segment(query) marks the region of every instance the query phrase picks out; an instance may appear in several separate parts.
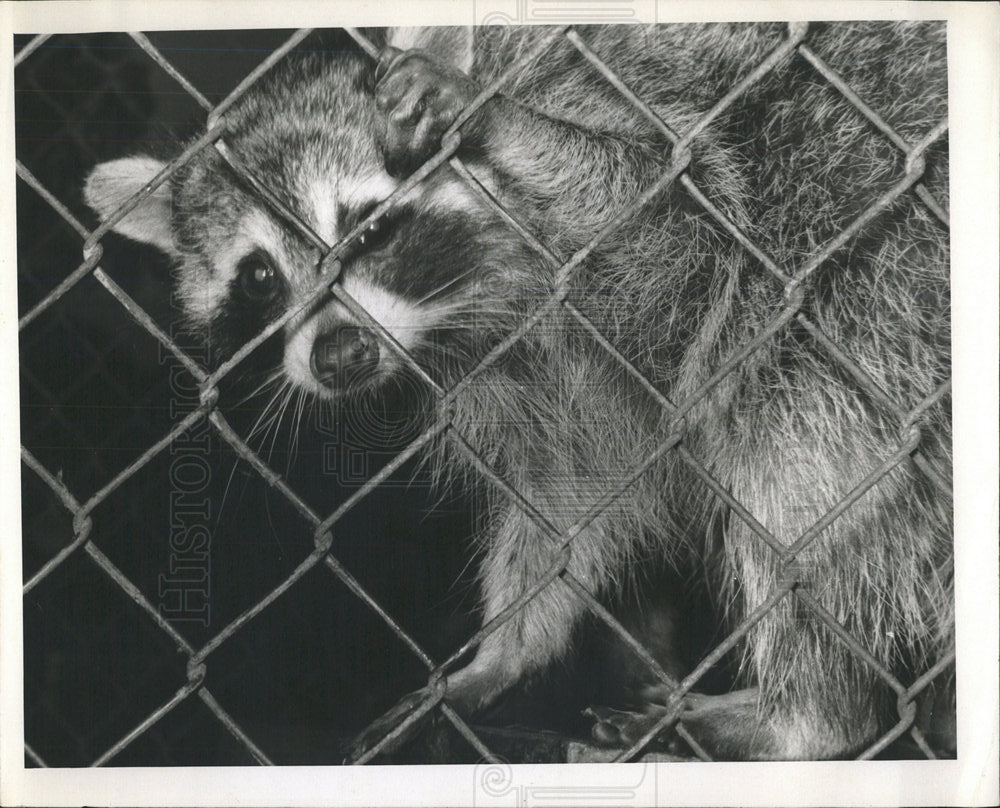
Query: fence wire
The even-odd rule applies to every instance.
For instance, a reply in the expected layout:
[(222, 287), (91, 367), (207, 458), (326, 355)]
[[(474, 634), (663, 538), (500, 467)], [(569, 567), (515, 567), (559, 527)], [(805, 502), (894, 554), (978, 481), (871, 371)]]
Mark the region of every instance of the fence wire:
[[(82, 263), (20, 318), (19, 331), (34, 327), (46, 312), (86, 278), (95, 278), (138, 328), (149, 334), (187, 370), (198, 384), (199, 404), (94, 493), (75, 492), (22, 446), (22, 464), (46, 486), (72, 519), (73, 539), (23, 584), (25, 595), (83, 553), (186, 658), (186, 678), (173, 694), (91, 762), (105, 766), (165, 716), (196, 696), (252, 759), (267, 765), (272, 761), (213, 694), (204, 681), (214, 653), (316, 568), (323, 568), (381, 621), (428, 672), (427, 697), (416, 701), (408, 718), (355, 762), (368, 762), (429, 711), (438, 710), (484, 760), (497, 759), (474, 729), (445, 703), (444, 678), (453, 665), (558, 578), (568, 585), (593, 616), (618, 636), (657, 680), (673, 690), (668, 713), (616, 759), (625, 761), (641, 754), (653, 739), (672, 725), (698, 758), (710, 759), (685, 730), (680, 718), (684, 695), (780, 602), (793, 597), (896, 694), (899, 722), (859, 756), (869, 759), (906, 732), (929, 759), (935, 755), (916, 723), (918, 696), (955, 661), (953, 651), (907, 684), (894, 676), (799, 583), (798, 559), (815, 539), (870, 489), (902, 462), (912, 460), (932, 484), (950, 494), (950, 484), (922, 457), (921, 415), (950, 391), (949, 381), (917, 403), (893, 401), (852, 357), (802, 309), (814, 271), (904, 194), (913, 194), (947, 230), (948, 211), (923, 183), (925, 152), (948, 132), (945, 119), (914, 143), (903, 138), (808, 45), (809, 26), (793, 22), (781, 42), (686, 131), (678, 131), (637, 97), (572, 27), (556, 29), (482, 91), (444, 136), (440, 150), (338, 243), (328, 245), (249, 170), (226, 144), (226, 112), (267, 72), (310, 34), (309, 28), (294, 32), (215, 106), (143, 34), (130, 34), (135, 43), (207, 114), (205, 130), (148, 185), (92, 232), (18, 160), (17, 175), (82, 239)], [(329, 514), (318, 513), (237, 432), (218, 408), (219, 386), (253, 352), (297, 314), (330, 291), (372, 329), (437, 396), (442, 416)], [(285, 223), (322, 252), (313, 296), (271, 323), (214, 370), (202, 366), (100, 267), (104, 238), (113, 226), (201, 151), (213, 149)], [(205, 424), (291, 507), (312, 533), (314, 547), (278, 585), (199, 646), (191, 644), (93, 542), (97, 506), (120, 493), (126, 482), (196, 424)], [(431, 442), (442, 437), (454, 443), (490, 485), (540, 528), (553, 547), (552, 563), (537, 582), (445, 659), (436, 661), (347, 569), (332, 550), (334, 525)], [(392, 336), (337, 284), (342, 252), (363, 230), (444, 162), (555, 271), (555, 290), (521, 325), (491, 349), (455, 387), (445, 390)], [(899, 447), (878, 466), (864, 472), (859, 483), (791, 544), (783, 543), (751, 515), (685, 445), (683, 419), (714, 387), (794, 322), (803, 328), (826, 352), (899, 425)], [(665, 438), (567, 530), (560, 531), (481, 457), (449, 419), (449, 406), (479, 375), (499, 361), (539, 322), (559, 308), (577, 323), (659, 404), (669, 425)], [(561, 262), (534, 233), (475, 179), (458, 155), (461, 123), (503, 88), (512, 75), (560, 40), (565, 40), (673, 146), (663, 174), (567, 261)], [(568, 570), (576, 537), (647, 470), (671, 453), (774, 555), (784, 573), (778, 586), (680, 682), (672, 679), (651, 654)], [(699, 188), (691, 174), (693, 139), (753, 86), (789, 59), (797, 53), (902, 155), (904, 168), (897, 181), (811, 257), (790, 271), (783, 270)], [(719, 365), (698, 389), (681, 401), (670, 401), (615, 347), (571, 300), (575, 271), (602, 242), (673, 184), (681, 187), (691, 200), (770, 274), (780, 309), (749, 342)], [(14, 64), (20, 69), (49, 37), (39, 35), (19, 51)], [(358, 30), (347, 31), (369, 56), (378, 59), (380, 50)], [(25, 753), (37, 766), (47, 764), (25, 738)]]

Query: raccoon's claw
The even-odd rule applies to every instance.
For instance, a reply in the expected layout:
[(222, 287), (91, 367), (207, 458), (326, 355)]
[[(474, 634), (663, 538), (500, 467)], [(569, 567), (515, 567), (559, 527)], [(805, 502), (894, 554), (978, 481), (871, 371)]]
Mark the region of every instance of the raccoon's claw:
[(410, 173), (438, 150), (443, 135), (466, 105), (476, 96), (476, 84), (458, 70), (439, 63), (430, 56), (419, 51), (412, 51), (392, 57), (385, 68), (386, 73), (375, 89), (377, 108), (385, 114), (382, 144), (386, 168), (391, 175), (400, 176)]
[[(405, 696), (385, 713), (365, 728), (350, 744), (345, 762), (354, 763), (378, 744), (405, 721), (408, 716), (415, 712), (430, 695), (429, 688), (423, 688)], [(379, 754), (388, 754), (397, 750), (414, 737), (435, 712), (431, 709), (409, 725), (398, 735), (379, 749)]]

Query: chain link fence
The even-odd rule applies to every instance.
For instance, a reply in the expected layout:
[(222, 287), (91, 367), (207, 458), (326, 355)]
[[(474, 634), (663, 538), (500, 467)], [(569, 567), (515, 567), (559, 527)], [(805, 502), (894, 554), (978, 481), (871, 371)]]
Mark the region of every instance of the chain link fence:
[[(429, 711), (435, 711), (466, 742), (472, 759), (496, 760), (489, 733), (470, 725), (444, 702), (444, 673), (558, 577), (585, 602), (592, 618), (618, 638), (656, 679), (675, 690), (668, 713), (617, 760), (634, 759), (671, 726), (697, 758), (710, 759), (678, 721), (686, 695), (781, 601), (794, 598), (873, 671), (896, 697), (899, 722), (860, 756), (871, 759), (905, 735), (928, 759), (936, 756), (918, 724), (919, 701), (936, 678), (951, 675), (954, 653), (902, 682), (797, 583), (796, 561), (825, 529), (898, 465), (910, 461), (949, 498), (951, 485), (921, 454), (921, 415), (948, 399), (948, 382), (920, 401), (893, 401), (852, 357), (803, 310), (816, 269), (905, 194), (914, 196), (940, 223), (941, 240), (947, 239), (948, 209), (924, 184), (925, 155), (946, 137), (946, 119), (918, 138), (903, 137), (810, 48), (810, 27), (795, 23), (767, 56), (686, 131), (677, 131), (632, 93), (572, 27), (554, 30), (524, 62), (564, 38), (673, 145), (662, 175), (565, 263), (483, 187), (458, 157), (459, 127), (519, 69), (519, 62), (486, 88), (445, 135), (439, 151), (337, 245), (324, 244), (226, 145), (226, 112), (268, 71), (294, 50), (314, 44), (310, 30), (259, 33), (252, 46), (235, 34), (209, 69), (216, 91), (203, 93), (190, 79), (190, 54), (177, 37), (135, 34), (103, 41), (102, 56), (122, 71), (132, 70), (138, 50), (156, 75), (144, 93), (131, 96), (113, 83), (87, 82), (90, 90), (124, 106), (114, 119), (120, 128), (148, 119), (147, 98), (165, 96), (170, 119), (198, 109), (206, 122), (193, 140), (168, 125), (158, 138), (187, 144), (150, 185), (94, 230), (79, 221), (65, 195), (82, 174), (54, 168), (47, 183), (20, 158), (29, 150), (37, 165), (58, 161), (62, 145), (27, 133), (31, 114), (45, 132), (57, 118), (84, 132), (89, 124), (42, 79), (59, 66), (57, 47), (91, 53), (92, 40), (42, 36), (22, 40), (15, 58), (18, 93), (36, 83), (46, 114), (18, 110), (19, 281), (25, 555), (26, 760), (37, 766), (166, 762), (281, 762), (292, 736), (329, 754), (421, 679), (431, 687), (402, 724), (356, 762), (367, 762)], [(321, 250), (323, 273), (312, 300), (330, 292), (386, 339), (392, 338), (336, 285), (341, 250), (388, 208), (445, 163), (551, 267), (557, 280), (554, 294), (491, 350), (454, 389), (444, 389), (404, 350), (403, 359), (438, 398), (441, 412), (551, 312), (560, 309), (626, 370), (676, 425), (748, 357), (793, 324), (804, 329), (900, 428), (899, 449), (877, 468), (861, 471), (855, 488), (790, 546), (780, 541), (719, 483), (675, 429), (567, 531), (561, 532), (481, 458), (445, 416), (417, 434), (397, 433), (358, 486), (338, 489), (336, 505), (308, 479), (296, 478), (290, 444), (285, 472), (270, 454), (252, 448), (241, 420), (253, 415), (221, 401), (223, 385), (296, 314), (289, 311), (217, 366), (169, 325), (172, 302), (164, 266), (145, 276), (149, 253), (126, 253), (126, 269), (106, 270), (105, 249), (112, 227), (196, 154), (213, 148), (286, 224)], [(576, 537), (646, 471), (672, 453), (767, 547), (787, 574), (779, 586), (678, 682), (567, 569)], [(748, 91), (793, 57), (803, 59), (901, 155), (903, 168), (895, 183), (799, 267), (784, 270), (722, 211), (691, 176), (692, 141)], [(574, 270), (607, 237), (670, 186), (677, 186), (771, 275), (781, 311), (684, 401), (670, 401), (616, 348), (571, 300)], [(415, 473), (422, 448), (439, 439), (453, 441), (484, 479), (539, 526), (558, 550), (551, 566), (532, 588), (479, 630), (450, 603), (429, 630), (406, 614), (429, 593), (412, 590), (414, 575), (380, 576), (387, 542), (408, 520), (377, 516)], [(319, 745), (320, 728), (289, 724), (285, 735), (265, 741), (267, 721), (284, 710), (280, 688), (308, 690), (303, 712), (324, 716), (339, 687), (357, 696), (353, 717)], [(171, 575), (135, 547), (160, 516), (146, 497), (159, 486), (175, 492), (163, 521), (170, 526)], [(463, 503), (418, 503), (435, 536), (468, 531)], [(233, 462), (246, 497), (212, 522), (211, 503), (228, 496), (235, 470), (222, 488), (204, 481), (228, 475), (204, 453), (207, 445)], [(415, 540), (404, 568), (430, 553), (442, 581), (460, 578), (469, 558)], [(79, 705), (81, 689), (60, 697), (70, 679), (94, 693), (111, 690), (99, 733), (81, 731), (96, 718)], [(337, 636), (337, 620), (361, 621), (352, 641), (323, 657), (321, 635)], [(374, 546), (354, 557), (334, 539), (355, 529), (373, 536)], [(380, 50), (359, 30), (326, 49), (359, 48), (376, 60)], [(243, 536), (226, 561), (206, 553), (219, 551), (224, 520)], [(67, 276), (52, 281), (51, 261), (64, 262), (73, 243), (84, 257)], [(122, 149), (108, 137), (80, 160), (85, 166)], [(258, 687), (248, 682), (276, 658), (285, 672)], [(391, 647), (401, 675), (377, 674), (382, 649)], [(81, 614), (127, 613), (125, 622), (78, 624)], [(129, 388), (103, 408), (92, 405), (115, 386)], [(304, 658), (313, 669), (302, 681), (288, 672)], [(266, 644), (291, 626), (298, 640)], [(432, 640), (449, 618), (451, 643)], [(223, 587), (229, 607), (210, 615)], [(396, 587), (406, 577), (412, 588), (402, 601)], [(247, 706), (243, 689), (254, 691), (257, 702)]]

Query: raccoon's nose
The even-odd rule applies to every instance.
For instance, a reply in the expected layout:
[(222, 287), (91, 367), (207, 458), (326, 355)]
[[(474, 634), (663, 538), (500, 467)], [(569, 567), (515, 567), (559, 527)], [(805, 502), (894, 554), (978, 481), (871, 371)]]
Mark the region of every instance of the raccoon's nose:
[(310, 364), (315, 379), (321, 384), (330, 388), (343, 386), (360, 373), (373, 370), (377, 366), (379, 358), (379, 347), (375, 335), (367, 329), (354, 326), (342, 326), (317, 337), (313, 347)]

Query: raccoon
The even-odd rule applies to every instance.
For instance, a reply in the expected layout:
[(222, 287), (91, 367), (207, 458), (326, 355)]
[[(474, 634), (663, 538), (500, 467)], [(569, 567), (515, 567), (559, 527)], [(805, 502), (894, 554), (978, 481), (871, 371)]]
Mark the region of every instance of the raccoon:
[[(328, 246), (353, 233), (330, 293), (314, 301), (324, 253), (229, 170), (215, 149), (202, 149), (112, 229), (172, 257), (188, 323), (225, 357), (286, 312), (280, 370), (293, 386), (332, 404), (410, 374), (428, 383), (427, 416), (451, 424), (428, 450), (439, 473), (480, 490), (488, 506), (478, 571), (486, 633), (465, 666), (447, 674), (446, 701), (471, 716), (565, 655), (587, 606), (558, 569), (596, 597), (614, 596), (653, 559), (706, 578), (731, 628), (758, 609), (784, 584), (816, 602), (905, 686), (953, 648), (950, 471), (950, 419), (946, 397), (901, 418), (941, 389), (950, 374), (948, 231), (913, 191), (900, 195), (844, 244), (833, 240), (903, 176), (906, 157), (793, 48), (678, 148), (569, 41), (541, 28), (392, 29), (379, 62), (361, 53), (290, 55), (225, 113), (227, 148)], [(890, 688), (793, 592), (754, 622), (734, 647), (739, 689), (722, 696), (693, 695), (682, 719), (690, 735), (716, 758), (813, 759), (858, 755), (898, 720)], [(780, 24), (578, 28), (574, 32), (673, 132), (684, 133), (787, 39)], [(944, 26), (925, 23), (811, 25), (806, 41), (907, 143), (919, 142), (947, 115)], [(541, 252), (446, 161), (375, 218), (369, 214), (441, 145), (441, 137), (481, 90), (516, 65), (496, 93), (461, 123), (458, 156), (481, 187), (545, 246)], [(85, 199), (104, 220), (154, 178), (165, 163), (140, 154), (98, 165), (86, 180)], [(673, 707), (668, 687), (649, 688), (640, 712), (595, 711), (595, 739), (631, 745)], [(786, 566), (760, 533), (789, 548), (905, 444), (911, 455), (817, 532)], [(924, 192), (947, 199), (947, 154), (941, 140), (925, 152)], [(374, 745), (430, 692), (419, 690), (375, 723), (356, 750)], [(772, 261), (777, 275), (708, 214), (701, 193)], [(718, 379), (714, 374), (791, 306), (787, 321)], [(674, 165), (684, 176), (650, 191), (647, 205), (621, 215)], [(820, 253), (803, 284), (784, 284)], [(834, 356), (824, 335), (849, 357), (854, 373)]]

